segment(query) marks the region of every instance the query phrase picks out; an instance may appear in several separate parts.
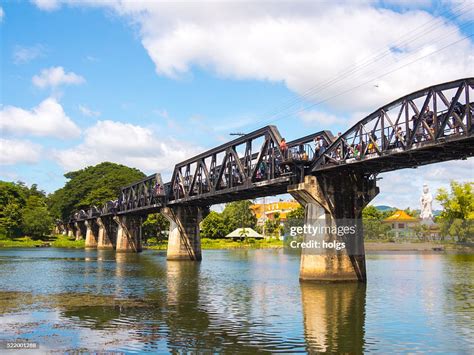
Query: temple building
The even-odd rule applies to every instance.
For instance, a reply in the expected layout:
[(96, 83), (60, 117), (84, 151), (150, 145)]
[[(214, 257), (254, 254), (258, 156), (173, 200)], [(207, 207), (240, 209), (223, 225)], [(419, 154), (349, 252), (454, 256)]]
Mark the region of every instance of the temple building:
[(263, 225), (267, 219), (274, 220), (278, 216), (282, 222), (286, 221), (288, 213), (294, 210), (300, 206), (300, 204), (294, 200), (292, 201), (283, 201), (275, 202), (264, 204), (254, 204), (250, 207), (257, 218), (257, 225)]
[(419, 219), (408, 215), (405, 211), (401, 210), (397, 210), (394, 214), (384, 220), (383, 219), (383, 223), (389, 224), (391, 228), (391, 234), (396, 238), (412, 238), (416, 237), (416, 233), (415, 229), (420, 223)]

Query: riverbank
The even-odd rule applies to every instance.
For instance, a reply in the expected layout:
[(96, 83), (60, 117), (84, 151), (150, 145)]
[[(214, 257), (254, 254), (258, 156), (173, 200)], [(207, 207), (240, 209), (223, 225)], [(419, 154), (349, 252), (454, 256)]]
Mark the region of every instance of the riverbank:
[(77, 240), (72, 240), (68, 237), (63, 235), (55, 235), (39, 239), (33, 239), (26, 236), (17, 238), (9, 239), (4, 238), (0, 240), (0, 248), (21, 248), (44, 247), (67, 248), (85, 248), (85, 241), (83, 240), (75, 241)]
[[(248, 238), (242, 241), (235, 240), (229, 239), (221, 239), (201, 238), (201, 249), (205, 250), (226, 249), (266, 249), (283, 248), (283, 241), (276, 239), (268, 239), (270, 240)], [(146, 245), (143, 247), (147, 249), (158, 250), (167, 250), (167, 241), (156, 243), (150, 245)]]
[[(474, 248), (468, 246), (456, 244), (449, 242), (406, 242), (396, 243), (385, 241), (366, 241), (364, 244), (367, 253), (376, 252), (423, 252), (442, 251), (465, 252), (470, 252), (474, 253)], [(283, 241), (276, 239), (267, 240), (255, 239), (248, 239), (243, 241), (239, 241), (224, 239), (219, 239), (201, 238), (201, 247), (203, 250), (238, 249), (273, 249), (284, 248)], [(167, 241), (152, 245), (144, 246), (145, 249), (160, 250), (167, 250)]]
[[(455, 244), (451, 242), (409, 242), (397, 243), (381, 241), (365, 241), (365, 249), (367, 253), (380, 252), (428, 252), (437, 251), (460, 252), (469, 252), (474, 253), (474, 248), (467, 246)], [(0, 239), (0, 248), (31, 248), (35, 247), (72, 248), (85, 248), (85, 240), (77, 241), (69, 237), (62, 235), (48, 236), (42, 240), (36, 240), (29, 237), (23, 237), (11, 239)], [(248, 238), (242, 241), (229, 239), (219, 239), (201, 238), (201, 249), (207, 250), (246, 249), (278, 249), (284, 247), (283, 241), (276, 239), (268, 239), (270, 240)], [(160, 250), (167, 250), (167, 241), (143, 244), (143, 249)]]

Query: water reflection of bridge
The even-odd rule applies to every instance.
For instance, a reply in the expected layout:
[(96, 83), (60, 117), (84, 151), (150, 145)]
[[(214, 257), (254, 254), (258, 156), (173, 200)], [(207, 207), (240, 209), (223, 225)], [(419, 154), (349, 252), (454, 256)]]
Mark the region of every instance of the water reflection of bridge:
[[(364, 347), (365, 306), (366, 288), (364, 284), (356, 283), (334, 284), (301, 284), (301, 289), (295, 288), (295, 298), (284, 300), (286, 288), (274, 295), (274, 285), (247, 283), (241, 285), (216, 283), (222, 276), (209, 277), (198, 263), (190, 261), (170, 261), (164, 264), (150, 258), (123, 253), (116, 256), (114, 283), (117, 295), (125, 295), (123, 285), (130, 282), (130, 276), (145, 270), (160, 283), (155, 289), (149, 288), (132, 296), (100, 297), (91, 304), (58, 303), (62, 317), (83, 328), (88, 328), (94, 331), (107, 330), (107, 341), (111, 343), (112, 349), (125, 345), (137, 351), (206, 352), (254, 353), (258, 351), (340, 352), (361, 353)], [(253, 272), (254, 263), (274, 263), (274, 256), (256, 251), (253, 255), (234, 255), (233, 268), (245, 259), (249, 267), (242, 277), (246, 281)], [(283, 264), (292, 263), (288, 256), (282, 255)], [(274, 269), (272, 277), (282, 272)], [(289, 306), (282, 312), (277, 311), (286, 305)], [(289, 272), (281, 279), (288, 280)], [(279, 314), (277, 323), (273, 318)], [(80, 299), (88, 299), (82, 295)]]
[[(474, 78), (466, 78), (429, 87), (407, 95), (380, 108), (361, 120), (342, 135), (336, 138), (328, 131), (320, 131), (290, 142), (287, 149), (280, 147), (281, 136), (276, 127), (268, 126), (203, 153), (176, 165), (170, 182), (163, 184), (160, 175), (156, 174), (123, 188), (118, 200), (108, 202), (101, 208), (94, 207), (76, 212), (62, 227), (70, 234), (86, 238), (86, 247), (114, 248), (118, 251), (141, 251), (141, 223), (148, 213), (162, 212), (171, 222), (167, 255), (169, 260), (201, 260), (199, 224), (212, 204), (289, 192), (306, 208), (305, 222), (324, 220), (327, 226), (354, 224), (357, 228), (357, 233), (349, 238), (328, 234), (321, 236), (327, 240), (343, 240), (347, 247), (342, 251), (326, 250), (317, 253), (302, 251), (300, 278), (308, 280), (341, 281), (366, 281), (365, 257), (361, 220), (362, 209), (380, 192), (375, 182), (378, 173), (456, 159), (465, 159), (474, 155), (473, 112)], [(320, 146), (315, 147), (313, 140), (320, 136)]]

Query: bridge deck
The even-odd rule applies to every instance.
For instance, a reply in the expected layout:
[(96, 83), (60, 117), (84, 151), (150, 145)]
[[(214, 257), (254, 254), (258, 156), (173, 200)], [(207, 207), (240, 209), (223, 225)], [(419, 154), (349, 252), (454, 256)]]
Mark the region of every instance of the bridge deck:
[[(203, 153), (176, 165), (170, 183), (163, 184), (160, 174), (155, 174), (123, 188), (117, 200), (108, 202), (101, 208), (94, 207), (76, 212), (68, 223), (118, 214), (145, 214), (157, 212), (165, 205), (192, 205), (205, 206), (237, 200), (254, 198), (285, 193), (288, 185), (302, 180), (306, 174), (344, 174), (350, 171), (357, 171), (368, 175), (456, 159), (465, 159), (474, 155), (474, 78), (466, 78), (425, 88), (405, 96), (380, 108), (357, 123), (343, 134), (335, 139), (328, 130), (314, 133), (288, 143), (287, 149), (280, 147), (281, 136), (276, 127), (268, 126)], [(316, 147), (314, 137), (321, 137), (323, 148)]]

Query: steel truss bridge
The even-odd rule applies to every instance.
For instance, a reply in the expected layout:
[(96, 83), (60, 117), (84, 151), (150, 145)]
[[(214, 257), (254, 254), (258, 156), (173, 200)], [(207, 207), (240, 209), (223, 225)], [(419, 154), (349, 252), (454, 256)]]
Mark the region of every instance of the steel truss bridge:
[[(330, 131), (323, 130), (287, 143), (289, 149), (283, 152), (280, 148), (281, 135), (275, 126), (267, 126), (177, 164), (174, 169), (170, 182), (163, 184), (160, 174), (155, 174), (122, 188), (120, 196), (114, 201), (109, 201), (102, 207), (93, 207), (73, 213), (69, 223), (108, 216), (129, 214), (140, 215), (157, 212), (163, 207), (176, 205), (209, 206), (213, 204), (285, 193), (288, 185), (300, 182), (308, 175), (331, 174), (344, 174), (350, 171), (357, 171), (371, 177), (379, 173), (455, 159), (465, 159), (474, 155), (474, 77), (454, 81), (428, 87), (400, 98), (380, 108), (361, 120), (340, 136), (334, 137)], [(320, 142), (317, 148), (315, 137)]]

